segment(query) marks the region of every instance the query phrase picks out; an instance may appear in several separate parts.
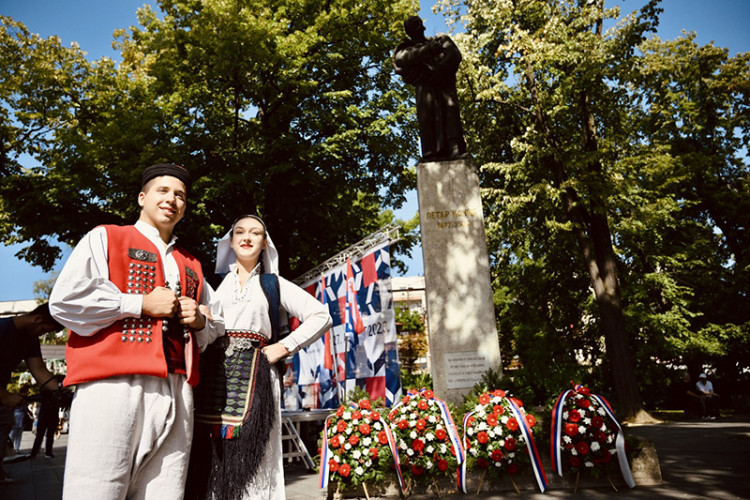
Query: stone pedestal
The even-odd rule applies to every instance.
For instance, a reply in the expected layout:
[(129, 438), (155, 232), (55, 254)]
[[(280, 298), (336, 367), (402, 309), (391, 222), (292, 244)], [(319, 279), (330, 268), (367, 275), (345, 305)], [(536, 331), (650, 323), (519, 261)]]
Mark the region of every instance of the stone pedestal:
[(497, 370), (501, 369), (500, 351), (495, 320), (483, 215), (476, 167), (471, 160), (419, 163), (418, 168), (418, 194), (428, 318), (430, 362), (434, 390), (437, 397), (456, 403), (480, 380), (483, 373), (490, 368)]

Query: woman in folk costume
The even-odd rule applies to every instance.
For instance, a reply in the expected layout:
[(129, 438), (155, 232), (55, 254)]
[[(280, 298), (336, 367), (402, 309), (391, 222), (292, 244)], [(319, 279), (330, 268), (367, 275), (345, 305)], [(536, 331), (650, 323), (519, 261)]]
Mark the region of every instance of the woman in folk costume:
[[(217, 247), (217, 274), (228, 272), (216, 292), (224, 311), (226, 335), (211, 346), (201, 357), (201, 381), (195, 392), (196, 406), (196, 431), (188, 490), (188, 496), (233, 500), (238, 499), (285, 499), (280, 412), (281, 380), (278, 370), (272, 369), (273, 365), (317, 340), (333, 324), (327, 307), (302, 289), (278, 275), (278, 254), (262, 220), (254, 215), (245, 215), (237, 219)], [(301, 325), (285, 338), (278, 333), (285, 328), (286, 315), (282, 314), (282, 325), (278, 320), (279, 306), (288, 315), (299, 319)]]

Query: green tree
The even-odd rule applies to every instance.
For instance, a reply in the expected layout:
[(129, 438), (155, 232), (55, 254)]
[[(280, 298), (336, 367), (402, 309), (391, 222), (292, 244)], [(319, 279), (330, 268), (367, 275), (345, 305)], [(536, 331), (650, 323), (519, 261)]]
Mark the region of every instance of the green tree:
[[(55, 39), (41, 40), (7, 17), (2, 20), (2, 79), (15, 83), (3, 91), (4, 161), (0, 189), (4, 201), (20, 190), (27, 198), (23, 207), (4, 202), (0, 210), (0, 235), (4, 242), (32, 242), (20, 256), (49, 270), (60, 253), (53, 240), (74, 244), (87, 230), (100, 223), (131, 223), (135, 218), (139, 172), (150, 163), (174, 161), (184, 164), (196, 177), (189, 200), (189, 213), (178, 229), (182, 241), (206, 263), (213, 258), (213, 241), (239, 213), (258, 213), (265, 219), (281, 255), (282, 273), (294, 276), (381, 226), (383, 205), (398, 207), (415, 181), (415, 173), (405, 165), (417, 152), (407, 91), (390, 70), (390, 53), (401, 37), (401, 21), (417, 9), (412, 0), (361, 2), (337, 0), (323, 4), (310, 1), (161, 1), (157, 13), (146, 6), (138, 11), (140, 26), (119, 33), (117, 43), (124, 61), (118, 66), (106, 59), (88, 64), (79, 49), (63, 49)], [(40, 104), (36, 94), (56, 89), (52, 103), (59, 118), (43, 111), (31, 113)], [(40, 167), (21, 169), (19, 159), (27, 153)], [(35, 133), (39, 138), (34, 146), (22, 144), (25, 136)]]

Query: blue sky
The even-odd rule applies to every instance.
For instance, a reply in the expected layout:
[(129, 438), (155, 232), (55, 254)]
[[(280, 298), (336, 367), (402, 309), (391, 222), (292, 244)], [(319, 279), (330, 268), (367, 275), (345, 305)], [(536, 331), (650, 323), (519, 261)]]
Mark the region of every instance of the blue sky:
[[(135, 0), (0, 0), (0, 15), (8, 16), (24, 23), (30, 31), (45, 37), (58, 35), (65, 46), (76, 41), (92, 60), (106, 56), (118, 60), (120, 55), (111, 48), (113, 30), (138, 24), (136, 14), (137, 8), (145, 4), (155, 5), (155, 1)], [(695, 31), (699, 45), (712, 42), (716, 45), (729, 48), (731, 54), (750, 51), (750, 35), (746, 26), (750, 15), (750, 0), (664, 0), (661, 5), (664, 9), (658, 34), (662, 39), (671, 39), (680, 35), (682, 30)], [(3, 278), (0, 282), (0, 301), (29, 299), (33, 298), (33, 283), (50, 276), (13, 256), (21, 247), (0, 245), (0, 265), (3, 271)], [(447, 31), (442, 19), (431, 12), (433, 1), (422, 1), (420, 15), (426, 20), (427, 36)], [(406, 204), (397, 213), (397, 218), (408, 219), (418, 211), (416, 192), (412, 192)], [(423, 275), (421, 247), (413, 250), (414, 257), (409, 263), (409, 275)], [(620, 5), (624, 12), (630, 12), (643, 4), (645, 0), (605, 0), (608, 6)]]

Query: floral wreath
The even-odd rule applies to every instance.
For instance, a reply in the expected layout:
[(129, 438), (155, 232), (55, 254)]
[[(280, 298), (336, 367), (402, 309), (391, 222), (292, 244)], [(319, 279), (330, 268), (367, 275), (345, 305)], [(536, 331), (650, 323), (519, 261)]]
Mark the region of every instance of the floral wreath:
[(627, 461), (625, 450), (625, 440), (623, 431), (613, 412), (609, 403), (604, 397), (592, 394), (590, 390), (582, 385), (571, 382), (573, 388), (560, 394), (552, 410), (551, 449), (551, 458), (554, 472), (563, 477), (563, 471), (570, 471), (576, 474), (576, 486), (581, 472), (590, 473), (596, 477), (606, 476), (614, 457), (616, 456), (623, 478), (630, 488), (634, 487), (635, 483)]
[(426, 389), (417, 390), (413, 389), (398, 404), (393, 407), (388, 416), (391, 425), (399, 455), (400, 465), (409, 480), (424, 481), (432, 479), (436, 489), (435, 477), (452, 475), (464, 458), (462, 446), (453, 420), (445, 402), (435, 397), (433, 391)]
[(536, 418), (531, 414), (526, 413), (520, 400), (509, 396), (504, 390), (496, 390), (479, 395), (473, 410), (466, 413), (463, 420), (464, 434), (463, 442), (467, 453), (467, 459), (460, 470), (459, 483), (464, 493), (467, 493), (466, 471), (468, 467), (475, 467), (484, 470), (477, 494), (481, 489), (485, 477), (488, 473), (492, 476), (499, 477), (501, 472), (507, 473), (518, 493), (518, 488), (511, 477), (530, 465), (536, 477), (542, 493), (547, 489), (547, 479), (533, 437), (531, 429), (536, 425)]
[(394, 465), (395, 451), (394, 441), (389, 427), (378, 411), (372, 410), (370, 399), (362, 399), (358, 403), (339, 407), (335, 414), (329, 416), (325, 421), (324, 434), (325, 442), (321, 448), (320, 487), (325, 489), (329, 481), (338, 483), (340, 487), (363, 485), (366, 492), (366, 482), (374, 483), (382, 481), (387, 471)]

